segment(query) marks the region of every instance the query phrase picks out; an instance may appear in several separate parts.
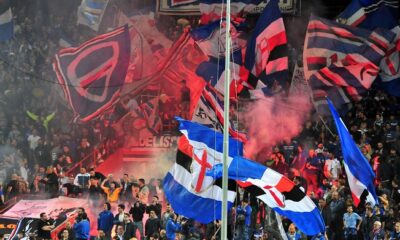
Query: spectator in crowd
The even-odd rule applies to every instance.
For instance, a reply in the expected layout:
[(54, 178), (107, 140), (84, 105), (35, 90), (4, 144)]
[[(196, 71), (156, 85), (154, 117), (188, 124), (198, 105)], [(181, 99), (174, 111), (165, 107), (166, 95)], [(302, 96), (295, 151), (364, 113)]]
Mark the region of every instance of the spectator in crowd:
[(343, 200), (344, 199), (339, 198), (339, 193), (335, 190), (332, 194), (332, 198), (329, 204), (329, 206), (331, 210), (331, 224), (330, 228), (332, 232), (332, 239), (342, 239), (341, 236), (341, 230), (343, 225), (343, 221), (342, 219), (345, 208), (345, 204)]
[(161, 215), (162, 207), (158, 200), (158, 196), (154, 196), (153, 195), (151, 204), (147, 205), (146, 209), (146, 213), (150, 214), (151, 211), (154, 211), (159, 219), (161, 219)]
[(113, 239), (124, 240), (128, 239), (129, 238), (125, 237), (125, 231), (122, 225), (117, 225), (116, 230), (116, 234)]
[(294, 224), (293, 223), (289, 225), (288, 231), (286, 235), (287, 235), (288, 240), (299, 240), (301, 239), (301, 235), (296, 231), (296, 228)]
[(129, 213), (125, 213), (124, 216), (123, 229), (124, 227), (124, 235), (129, 239), (130, 239), (136, 236), (135, 230), (136, 232), (136, 228), (132, 221), (131, 221)]
[(344, 227), (344, 235), (345, 239), (354, 240), (352, 239), (356, 240), (357, 239), (358, 231), (360, 230), (360, 226), (362, 222), (362, 218), (356, 213), (353, 212), (353, 206), (347, 206), (347, 211), (344, 215), (343, 217)]
[[(111, 182), (111, 184), (108, 179), (106, 179), (102, 182), (101, 187), (107, 196), (107, 201), (111, 203), (115, 203), (118, 202), (119, 198), (119, 194), (121, 190), (121, 187), (116, 187), (116, 183), (115, 182)], [(108, 182), (110, 187), (105, 187), (105, 183)]]
[(385, 233), (382, 227), (382, 223), (379, 221), (375, 221), (373, 225), (373, 229), (371, 233), (370, 234), (370, 239), (377, 240), (384, 240), (385, 238)]
[(84, 212), (78, 215), (80, 215), (80, 221), (76, 221), (73, 228), (74, 228), (75, 236), (76, 240), (86, 240), (90, 238), (90, 224), (88, 220), (87, 214), (88, 213)]
[(79, 173), (75, 176), (74, 185), (78, 186), (83, 190), (88, 189), (89, 185), (90, 174), (86, 172), (86, 168), (85, 167), (81, 167), (80, 169), (80, 173)]
[(51, 231), (55, 228), (54, 221), (55, 220), (50, 219), (46, 213), (42, 212), (41, 214), (40, 212), (40, 219), (37, 225), (37, 235), (38, 239), (43, 240), (51, 240)]
[(114, 225), (123, 225), (125, 213), (124, 211), (125, 209), (125, 205), (123, 204), (118, 204), (117, 210), (118, 212), (114, 217)]
[[(140, 235), (140, 239), (144, 239), (144, 233), (143, 224), (143, 220), (146, 209), (146, 205), (144, 204), (143, 204), (140, 200), (136, 202), (130, 210), (129, 213), (131, 214), (133, 219), (133, 223), (135, 227), (135, 229), (139, 230)], [(136, 233), (136, 230), (135, 231)]]
[(390, 240), (396, 240), (400, 239), (400, 222), (396, 222), (394, 231), (390, 232)]
[(175, 213), (171, 213), (170, 217), (167, 222), (166, 227), (166, 239), (169, 240), (175, 240), (176, 236), (176, 233), (182, 229), (182, 226), (180, 221), (180, 217), (178, 217)]
[(105, 202), (103, 206), (103, 211), (99, 213), (98, 221), (98, 225), (97, 229), (103, 231), (103, 232), (107, 237), (111, 238), (111, 232), (113, 227), (114, 221), (114, 217), (111, 211), (111, 205), (109, 202)]
[(171, 203), (166, 203), (165, 213), (164, 211), (162, 215), (162, 216), (160, 220), (161, 220), (162, 228), (165, 229), (166, 224), (171, 214), (172, 212), (173, 214), (172, 208), (170, 204)]
[(75, 233), (73, 229), (73, 227), (70, 222), (67, 222), (65, 228), (60, 231), (58, 235), (58, 238), (64, 240), (75, 240)]
[(147, 204), (149, 195), (149, 189), (145, 182), (145, 179), (141, 178), (140, 178), (138, 182), (139, 184), (139, 198), (143, 203)]
[(148, 218), (145, 225), (145, 233), (146, 239), (149, 239), (154, 233), (158, 233), (161, 229), (161, 223), (159, 218), (154, 210), (151, 210)]
[(236, 235), (238, 240), (248, 240), (249, 238), (249, 233), (251, 221), (251, 215), (252, 209), (249, 204), (248, 199), (243, 199), (241, 203), (236, 209), (236, 224), (237, 222), (236, 231)]

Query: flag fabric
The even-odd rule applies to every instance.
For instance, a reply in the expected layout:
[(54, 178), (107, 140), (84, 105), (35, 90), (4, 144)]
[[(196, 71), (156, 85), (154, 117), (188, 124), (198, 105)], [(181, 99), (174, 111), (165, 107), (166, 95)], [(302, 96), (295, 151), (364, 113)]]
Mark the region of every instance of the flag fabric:
[(161, 118), (160, 118), (159, 114), (158, 103), (159, 99), (158, 98), (154, 98), (154, 99), (140, 105), (140, 109), (142, 110), (143, 116), (146, 121), (148, 130), (154, 134), (155, 135), (160, 133), (162, 126)]
[(161, 86), (161, 88), (167, 89), (170, 91), (168, 95), (173, 96), (177, 99), (179, 99), (181, 93), (180, 92), (182, 84), (182, 80), (186, 80), (186, 85), (190, 90), (190, 107), (189, 116), (192, 115), (205, 84), (203, 79), (195, 73), (196, 69), (200, 63), (206, 61), (207, 57), (196, 46), (188, 31), (185, 30), (181, 37), (177, 40), (171, 48), (163, 64), (161, 64), (156, 77), (157, 81), (155, 83)]
[[(168, 200), (175, 212), (189, 218), (194, 219), (202, 223), (208, 223), (221, 218), (222, 196), (222, 179), (215, 179), (205, 175), (207, 169), (211, 169), (213, 165), (222, 162), (223, 135), (212, 130), (204, 126), (177, 118), (180, 124), (179, 128), (183, 135), (179, 140), (177, 158), (176, 162), (169, 171), (164, 179), (164, 191)], [(233, 139), (229, 139), (229, 162), (237, 155), (241, 155), (243, 146), (241, 142)], [(228, 188), (228, 209), (230, 209), (236, 197), (236, 185), (234, 181), (230, 181)]]
[[(203, 125), (213, 129), (219, 132), (223, 132), (223, 128), (225, 120), (224, 119), (224, 107), (223, 96), (216, 91), (208, 84), (207, 84), (203, 90), (200, 98), (197, 104), (196, 108), (192, 117), (192, 121)], [(229, 129), (230, 136), (243, 142), (246, 142), (246, 138), (245, 134), (241, 133), (236, 130), (230, 124)]]
[(398, 10), (399, 4), (398, 0), (352, 0), (351, 2), (342, 13), (338, 16), (337, 21), (355, 27), (367, 28), (368, 29), (373, 30), (376, 28), (380, 28), (391, 29), (398, 25)]
[(5, 41), (11, 39), (13, 36), (14, 31), (13, 26), (13, 18), (11, 9), (11, 5), (9, 0), (2, 0), (4, 1), (0, 1), (0, 41)]
[(276, 92), (277, 83), (282, 87), (288, 80), (288, 68), (287, 41), (285, 28), (278, 4), (278, 0), (271, 0), (264, 9), (249, 40), (248, 40), (247, 45), (244, 66), (250, 73), (248, 83), (255, 89), (259, 89), (266, 95), (273, 95), (273, 92)]
[(80, 47), (62, 49), (56, 55), (53, 67), (57, 75), (58, 80), (63, 88), (65, 96), (77, 116), (81, 121), (86, 122), (98, 116), (105, 110), (115, 103), (124, 84), (130, 57), (130, 43), (128, 26), (124, 26), (105, 34), (100, 35), (84, 43)]
[(342, 152), (344, 160), (344, 165), (353, 200), (356, 207), (362, 202), (371, 203), (373, 206), (378, 203), (378, 199), (376, 194), (375, 189), (374, 183), (375, 175), (368, 161), (364, 156), (354, 141), (352, 137), (348, 131), (344, 123), (335, 109), (331, 101), (327, 99), (328, 104), (337, 129), (339, 137), (341, 142)]
[(173, 7), (189, 4), (197, 2), (199, 0), (169, 0), (168, 3), (169, 6)]
[(81, 4), (78, 9), (77, 25), (78, 24), (85, 25), (89, 27), (95, 31), (98, 31), (101, 25), (102, 20), (103, 16), (108, 4), (109, 0), (82, 0)]
[(382, 59), (380, 66), (381, 70), (375, 84), (379, 88), (394, 96), (400, 96), (400, 58), (399, 54), (400, 46), (400, 28), (398, 25), (398, 12), (399, 2), (396, 0), (353, 0), (349, 5), (339, 16), (337, 20), (351, 26), (355, 26), (372, 30), (379, 28), (391, 30), (396, 34), (396, 38), (392, 41), (388, 51), (384, 59)]
[[(220, 19), (222, 17), (226, 16), (226, 11), (225, 7), (226, 3), (222, 2), (219, 0), (198, 0), (199, 4), (199, 8), (202, 16), (200, 20), (202, 24), (206, 24)], [(261, 0), (231, 0), (231, 15), (235, 17), (242, 13), (245, 8), (249, 12), (255, 7), (263, 1)]]
[[(172, 41), (159, 31), (155, 25), (154, 13), (131, 15), (127, 16), (123, 12), (119, 13), (118, 26), (123, 26), (127, 24), (130, 26), (131, 52), (130, 66), (129, 67), (126, 82), (135, 84), (137, 82), (156, 74), (159, 70), (159, 66), (166, 61), (167, 54), (172, 45)], [(148, 83), (147, 79), (144, 83)]]
[[(229, 179), (237, 180), (238, 185), (244, 188), (259, 199), (266, 203), (270, 207), (279, 214), (288, 218), (303, 232), (308, 235), (314, 235), (325, 232), (325, 225), (322, 217), (318, 209), (314, 203), (304, 192), (285, 176), (265, 166), (253, 161), (237, 156), (231, 161), (228, 167), (228, 173)], [(207, 170), (206, 174), (217, 178), (222, 176), (222, 164), (214, 166), (212, 170)]]
[(364, 92), (370, 88), (380, 71), (379, 64), (387, 52), (391, 42), (395, 37), (393, 32), (382, 29), (371, 31), (348, 26), (313, 16), (311, 16), (307, 30), (303, 54), (304, 70), (305, 76), (313, 91), (313, 96), (317, 108), (323, 114), (327, 114), (325, 97), (328, 96), (336, 106), (342, 108), (347, 104), (361, 99)]
[(389, 94), (395, 96), (400, 97), (400, 25), (391, 30), (396, 34), (395, 40), (391, 44), (387, 53), (384, 59), (382, 59), (380, 66), (381, 70), (379, 74), (379, 78), (377, 80), (377, 86), (385, 91)]
[[(224, 93), (225, 69), (225, 30), (224, 23), (221, 24), (219, 20), (197, 28), (191, 31), (191, 35), (198, 46), (209, 59), (199, 64), (196, 70), (196, 74), (204, 79), (208, 83), (209, 83), (218, 91), (223, 94)], [(239, 35), (234, 25), (232, 25), (232, 33), (231, 60), (230, 64), (231, 74), (231, 88), (233, 88), (240, 79), (240, 73), (242, 62), (242, 48), (237, 36)]]

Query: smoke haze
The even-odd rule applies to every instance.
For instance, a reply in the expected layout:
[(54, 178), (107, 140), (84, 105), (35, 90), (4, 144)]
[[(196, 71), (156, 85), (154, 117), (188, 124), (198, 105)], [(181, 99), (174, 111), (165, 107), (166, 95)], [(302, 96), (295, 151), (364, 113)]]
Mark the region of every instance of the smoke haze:
[(268, 97), (260, 96), (259, 100), (246, 107), (247, 111), (244, 116), (246, 129), (248, 130), (248, 136), (249, 140), (246, 144), (245, 149), (245, 156), (251, 159), (256, 159), (258, 162), (266, 159), (265, 154), (260, 155), (265, 152), (267, 153), (271, 151), (273, 146), (285, 142), (289, 142), (301, 132), (303, 123), (308, 119), (311, 108), (311, 104), (307, 96), (302, 96), (298, 95), (285, 98), (280, 96)]

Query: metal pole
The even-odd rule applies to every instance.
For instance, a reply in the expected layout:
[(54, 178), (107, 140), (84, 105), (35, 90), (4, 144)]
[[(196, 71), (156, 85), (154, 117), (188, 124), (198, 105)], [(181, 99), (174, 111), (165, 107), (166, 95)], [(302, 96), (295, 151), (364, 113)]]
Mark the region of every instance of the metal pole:
[(225, 52), (225, 62), (224, 85), (224, 131), (223, 135), (224, 139), (223, 144), (223, 176), (222, 187), (223, 191), (222, 200), (221, 221), (222, 219), (221, 228), (221, 240), (227, 240), (227, 220), (228, 208), (227, 204), (228, 190), (228, 167), (229, 139), (229, 103), (230, 93), (229, 91), (231, 75), (230, 70), (230, 59), (231, 39), (230, 32), (231, 28), (230, 7), (231, 0), (227, 0), (226, 5), (226, 11)]

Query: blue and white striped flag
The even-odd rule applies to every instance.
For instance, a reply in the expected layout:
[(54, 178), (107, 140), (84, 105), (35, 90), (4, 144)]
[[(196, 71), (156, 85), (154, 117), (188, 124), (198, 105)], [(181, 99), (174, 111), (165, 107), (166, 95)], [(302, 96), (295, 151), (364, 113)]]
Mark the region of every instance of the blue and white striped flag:
[[(177, 118), (180, 124), (180, 130), (184, 136), (182, 136), (178, 144), (178, 150), (176, 162), (169, 171), (164, 179), (164, 191), (168, 200), (175, 212), (203, 223), (208, 223), (221, 218), (222, 198), (222, 178), (216, 179), (206, 175), (206, 169), (212, 169), (213, 165), (222, 163), (223, 151), (223, 135), (211, 129), (204, 126)], [(233, 157), (243, 154), (242, 150), (243, 146), (241, 142), (233, 139), (229, 139), (229, 153), (228, 161), (232, 161)], [(229, 210), (236, 198), (236, 185), (235, 181), (230, 181), (228, 195), (228, 208)]]
[(334, 107), (331, 101), (328, 99), (327, 101), (340, 138), (342, 149), (343, 156), (344, 160), (344, 165), (353, 200), (356, 207), (362, 202), (369, 203), (373, 206), (378, 203), (378, 198), (376, 194), (375, 189), (374, 183), (375, 175), (368, 161), (364, 156), (354, 141), (352, 137), (348, 131), (345, 125)]
[(322, 114), (328, 114), (325, 97), (329, 97), (337, 108), (343, 107), (347, 104), (352, 102), (361, 100), (363, 95), (372, 85), (379, 73), (380, 69), (379, 64), (386, 54), (396, 34), (388, 30), (380, 29), (373, 31), (348, 26), (313, 16), (311, 16), (307, 30), (305, 41), (303, 57), (305, 76), (313, 91), (315, 103)]
[(2, 0), (4, 1), (0, 1), (0, 41), (5, 41), (11, 39), (13, 36), (13, 30), (14, 32), (13, 26), (13, 22), (12, 17), (13, 19), (10, 2), (9, 0)]
[(104, 13), (107, 7), (109, 0), (82, 0), (82, 2), (79, 8), (78, 9), (78, 18), (77, 23), (80, 24), (85, 25), (89, 27), (95, 31), (98, 31), (100, 27)]

